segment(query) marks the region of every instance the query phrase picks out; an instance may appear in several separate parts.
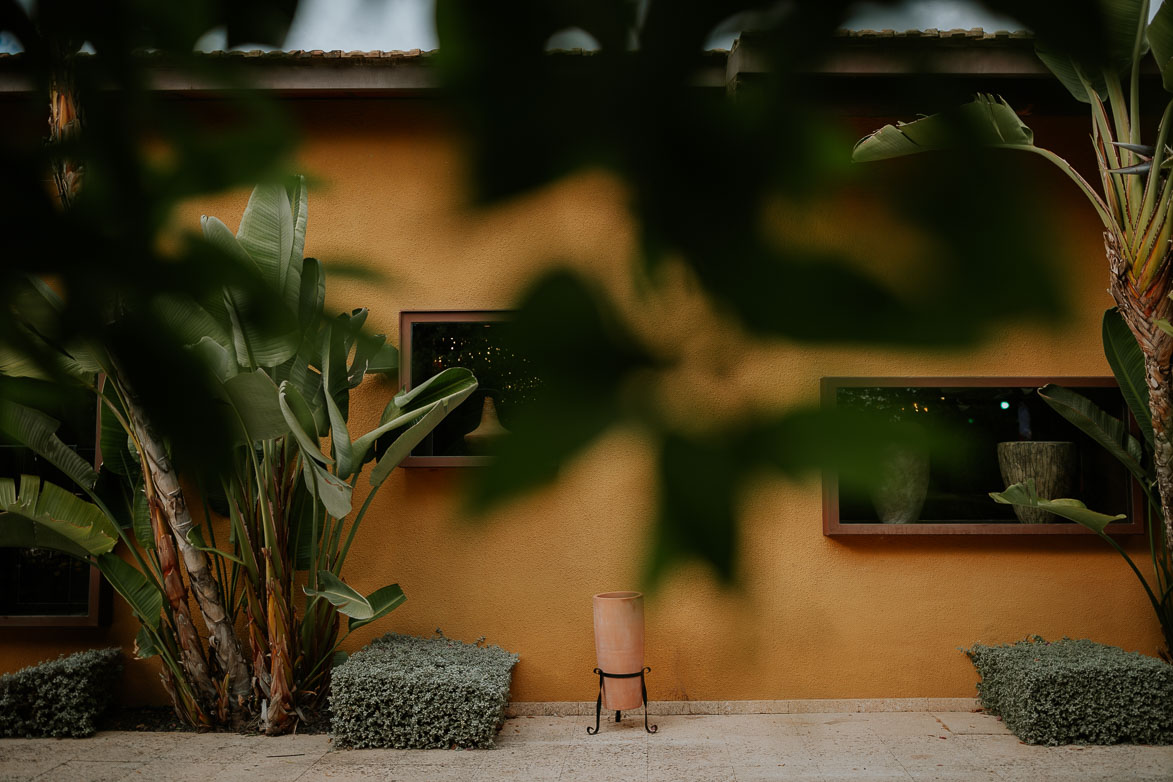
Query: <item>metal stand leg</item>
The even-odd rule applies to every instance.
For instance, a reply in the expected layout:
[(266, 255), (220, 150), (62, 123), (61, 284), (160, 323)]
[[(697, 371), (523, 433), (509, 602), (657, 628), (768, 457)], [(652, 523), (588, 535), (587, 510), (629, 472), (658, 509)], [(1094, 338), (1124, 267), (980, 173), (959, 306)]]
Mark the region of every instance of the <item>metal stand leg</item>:
[[(593, 672), (599, 675), (599, 692), (596, 704), (596, 724), (593, 729), (589, 725), (587, 731), (589, 735), (595, 735), (600, 731), (604, 678), (633, 678), (637, 676), (641, 679), (641, 691), (644, 708), (645, 731), (650, 734), (657, 733), (658, 725), (649, 725), (648, 718), (648, 699), (645, 675), (651, 671), (650, 667), (646, 667), (638, 673), (622, 674), (615, 674), (607, 673), (598, 668), (593, 669)], [(620, 723), (622, 716), (622, 712), (617, 710), (615, 714), (615, 722)]]
[(588, 726), (587, 731), (589, 735), (596, 735), (600, 729), (600, 724), (604, 674), (598, 667), (593, 671), (599, 675), (599, 692), (596, 705), (596, 724), (593, 730)]
[(646, 667), (640, 673), (642, 694), (644, 707), (645, 731), (650, 734), (656, 733), (658, 729), (658, 725), (653, 725), (649, 727), (648, 722), (648, 701), (645, 674), (651, 671), (650, 667)]

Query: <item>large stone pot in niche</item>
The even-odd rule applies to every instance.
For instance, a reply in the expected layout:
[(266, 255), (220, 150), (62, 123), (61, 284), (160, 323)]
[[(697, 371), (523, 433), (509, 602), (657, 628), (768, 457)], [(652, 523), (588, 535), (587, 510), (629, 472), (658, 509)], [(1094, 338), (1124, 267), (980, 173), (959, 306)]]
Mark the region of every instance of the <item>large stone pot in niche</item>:
[[(1039, 497), (1046, 499), (1070, 497), (1074, 490), (1078, 458), (1076, 445), (1072, 442), (1062, 441), (1014, 441), (997, 443), (997, 455), (1001, 473), (1005, 486), (1033, 480)], [(1016, 505), (1013, 510), (1021, 523), (1055, 523), (1060, 518), (1049, 512), (1036, 508), (1021, 507)]]
[(930, 457), (925, 450), (904, 445), (894, 445), (889, 447), (878, 465), (879, 479), (871, 493), (872, 504), (880, 521), (887, 524), (908, 524), (917, 522), (927, 495), (930, 469)]

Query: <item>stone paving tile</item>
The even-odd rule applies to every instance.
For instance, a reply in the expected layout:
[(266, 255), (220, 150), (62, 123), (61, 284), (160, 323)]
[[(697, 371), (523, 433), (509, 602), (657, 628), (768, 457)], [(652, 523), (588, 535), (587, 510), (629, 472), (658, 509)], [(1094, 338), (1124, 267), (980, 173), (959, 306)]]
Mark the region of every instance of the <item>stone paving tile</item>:
[(466, 782), (474, 778), (475, 770), (467, 768), (456, 768), (440, 766), (407, 766), (390, 768), (390, 774), (384, 778), (392, 782)]
[(717, 725), (719, 732), (727, 738), (734, 737), (765, 737), (800, 736), (800, 725), (789, 715), (732, 715), (727, 717), (722, 717)]
[(734, 769), (737, 782), (825, 782), (825, 778), (820, 770), (815, 767), (792, 767), (788, 765), (781, 765), (774, 767), (754, 767), (750, 768), (738, 767)]
[(104, 733), (86, 740), (0, 740), (0, 780), (38, 780), (204, 782), (507, 782), (522, 780), (537, 782), (674, 782), (770, 782), (784, 779), (820, 782), (897, 780), (903, 782), (1173, 782), (1173, 747), (1040, 747), (1023, 744), (984, 714), (862, 712), (847, 714), (732, 715), (726, 716), (675, 715), (658, 717), (662, 733), (649, 737), (640, 719), (608, 724), (599, 736), (588, 736), (584, 728), (594, 720), (542, 717), (510, 719), (495, 750), (336, 750), (325, 736), (260, 737), (229, 734)]
[(217, 782), (287, 782), (298, 778), (314, 765), (317, 758), (263, 758), (253, 759), (227, 765), (209, 779)]
[(931, 736), (935, 737), (948, 735), (950, 731), (933, 715), (922, 712), (910, 712), (906, 713), (866, 713), (858, 715), (858, 720), (867, 724), (875, 735), (882, 737), (904, 737)]
[(1009, 731), (999, 717), (988, 714), (976, 712), (936, 712), (931, 715), (939, 721), (951, 732), (957, 734), (994, 734), (1009, 735)]
[(1054, 748), (1054, 752), (1065, 760), (1080, 774), (1090, 779), (1111, 779), (1113, 775), (1126, 771), (1135, 779), (1173, 781), (1173, 746), (1142, 746), (1118, 745), (1114, 746), (1070, 746)]
[(819, 715), (802, 715), (808, 718), (798, 722), (797, 728), (800, 735), (815, 737), (832, 737), (851, 736), (870, 737), (875, 736), (874, 724), (867, 714), (851, 714), (831, 715), (821, 714)]
[(661, 765), (657, 766), (652, 765), (648, 769), (646, 779), (650, 782), (739, 782), (734, 770), (731, 766), (720, 765), (696, 767), (692, 766)]
[(172, 759), (157, 759), (141, 765), (123, 778), (123, 782), (202, 782), (206, 782), (231, 769), (235, 764), (231, 762), (183, 762)]
[(46, 772), (36, 779), (52, 780), (52, 782), (115, 782), (123, 779), (143, 764), (138, 762), (93, 761), (72, 759)]
[(2, 739), (0, 743), (0, 771), (10, 762), (22, 762), (46, 760), (53, 760), (59, 762), (74, 757), (78, 750), (70, 745), (79, 740), (31, 739)]
[(4, 782), (33, 779), (39, 776), (46, 775), (54, 769), (66, 762), (66, 758), (56, 757), (40, 757), (33, 759), (6, 759), (0, 762), (0, 779)]
[(389, 782), (395, 778), (393, 769), (389, 766), (379, 765), (352, 764), (337, 766), (324, 766), (316, 764), (301, 776), (297, 778), (297, 782)]
[(519, 741), (530, 742), (562, 741), (570, 738), (572, 734), (580, 731), (584, 734), (588, 724), (593, 724), (593, 720), (571, 717), (520, 717), (506, 720), (496, 740), (497, 746)]
[(509, 780), (530, 780), (534, 782), (547, 782), (559, 779), (563, 771), (563, 764), (560, 760), (555, 762), (541, 763), (533, 763), (506, 761), (498, 761), (494, 759), (490, 759), (478, 769), (476, 775), (472, 778), (480, 782), (495, 782)]
[(395, 764), (402, 753), (400, 750), (382, 749), (334, 749), (321, 757), (315, 765), (324, 765), (332, 768), (352, 765), (361, 766), (389, 766)]

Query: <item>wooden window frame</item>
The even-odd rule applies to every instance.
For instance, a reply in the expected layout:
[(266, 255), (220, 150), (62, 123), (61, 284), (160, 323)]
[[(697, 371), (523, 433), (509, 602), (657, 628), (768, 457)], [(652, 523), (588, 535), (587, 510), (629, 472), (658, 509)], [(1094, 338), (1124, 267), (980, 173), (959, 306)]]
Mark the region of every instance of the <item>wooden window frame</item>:
[[(109, 624), (111, 611), (111, 588), (103, 578), (97, 566), (91, 564), (89, 573), (87, 610), (85, 614), (61, 615), (42, 614), (38, 615), (8, 615), (0, 614), (0, 628), (38, 628), (43, 627), (66, 628), (95, 628)], [(94, 468), (99, 471), (102, 465), (101, 442), (101, 417), (103, 412), (100, 400), (96, 404), (94, 451)]]
[[(415, 310), (401, 311), (399, 323), (400, 355), (400, 382), (406, 390), (411, 390), (415, 379), (411, 376), (412, 356), (412, 327), (417, 323), (447, 323), (504, 322), (511, 318), (513, 312), (504, 310)], [(484, 466), (492, 462), (492, 456), (420, 456), (408, 454), (399, 466), (412, 468), (427, 467), (471, 467)]]
[[(824, 471), (822, 479), (823, 533), (827, 537), (870, 535), (911, 536), (973, 535), (990, 536), (1088, 536), (1096, 534), (1075, 522), (1048, 524), (972, 522), (898, 524), (870, 523), (844, 523), (839, 520), (838, 480), (834, 473)], [(848, 387), (936, 387), (945, 388), (968, 387), (1040, 387), (1049, 383), (1070, 387), (1118, 387), (1115, 378), (1102, 376), (1086, 377), (922, 377), (824, 377), (820, 379), (820, 401), (823, 408), (835, 407), (837, 389)], [(1143, 512), (1145, 507), (1142, 487), (1133, 479), (1128, 521), (1111, 523), (1104, 531), (1113, 537), (1144, 534)], [(1139, 430), (1130, 416), (1130, 422), (1135, 434), (1139, 436)]]

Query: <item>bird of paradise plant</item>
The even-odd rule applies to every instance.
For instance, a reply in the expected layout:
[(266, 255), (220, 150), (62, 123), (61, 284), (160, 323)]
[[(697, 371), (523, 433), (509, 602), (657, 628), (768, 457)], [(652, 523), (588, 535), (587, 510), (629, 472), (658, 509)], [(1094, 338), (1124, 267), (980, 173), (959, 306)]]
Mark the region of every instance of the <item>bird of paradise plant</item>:
[(1140, 85), (1142, 64), (1149, 53), (1155, 59), (1166, 90), (1173, 92), (1173, 4), (1163, 2), (1151, 22), (1148, 0), (1106, 0), (1101, 3), (1106, 40), (1104, 50), (1093, 54), (1068, 51), (1048, 41), (1038, 40), (1035, 53), (1076, 99), (1089, 105), (1092, 123), (1092, 141), (1098, 165), (1098, 190), (1061, 156), (1034, 144), (1033, 132), (1004, 100), (984, 94), (959, 109), (880, 129), (857, 143), (852, 159), (864, 162), (969, 145), (1036, 153), (1059, 168), (1083, 193), (1103, 224), (1105, 252), (1110, 272), (1110, 290), (1119, 311), (1143, 353), (1145, 383), (1124, 391), (1154, 457), (1156, 485), (1167, 545), (1173, 545), (1173, 385), (1170, 378), (1173, 349), (1171, 251), (1170, 236), (1173, 225), (1173, 156), (1168, 143), (1173, 117), (1173, 100), (1166, 104), (1154, 144), (1142, 144)]
[[(287, 306), (288, 329), (264, 329), (254, 321), (256, 290), (227, 288), (207, 301), (168, 298), (158, 314), (192, 337), (192, 360), (209, 369), (210, 404), (219, 408), (237, 438), (233, 460), (221, 469), (204, 469), (199, 493), (206, 512), (201, 522), (192, 517), (167, 441), (156, 435), (141, 404), (101, 344), (58, 345), (60, 371), (51, 383), (68, 377), (97, 396), (102, 405), (103, 474), (122, 479), (115, 492), (99, 490), (99, 474), (56, 436), (57, 421), (12, 400), (0, 400), (0, 430), (42, 456), (73, 481), (84, 497), (37, 477), (0, 478), (0, 544), (57, 549), (95, 564), (142, 623), (135, 645), (138, 657), (160, 657), (162, 679), (179, 715), (196, 726), (232, 725), (255, 718), (268, 734), (288, 732), (323, 694), (340, 640), (340, 615), (348, 617), (347, 634), (388, 614), (406, 598), (396, 583), (364, 596), (342, 581), (344, 562), (374, 497), (393, 469), (450, 411), (477, 388), (467, 369), (448, 369), (390, 400), (377, 427), (353, 440), (348, 428), (349, 394), (370, 374), (396, 374), (399, 353), (380, 336), (362, 332), (366, 309), (326, 318), (324, 267), (313, 258), (303, 258), (307, 203), (304, 184), (299, 178), (290, 194), (279, 184), (254, 189), (235, 236), (216, 218), (204, 218), (206, 240), (259, 276), (266, 290)], [(62, 304), (46, 285), (30, 279), (22, 315), (28, 339), (40, 340), (43, 354), (53, 348), (51, 320)], [(37, 376), (38, 366), (0, 351), (0, 374)], [(226, 543), (216, 542), (216, 525), (206, 507), (222, 499), (229, 532)], [(356, 513), (350, 498), (364, 475), (370, 489)], [(201, 634), (188, 604), (193, 596), (207, 633)], [(237, 637), (236, 618), (247, 618), (247, 640)], [(376, 459), (376, 442), (390, 440)], [(320, 440), (330, 441), (330, 456), (322, 452)]]

